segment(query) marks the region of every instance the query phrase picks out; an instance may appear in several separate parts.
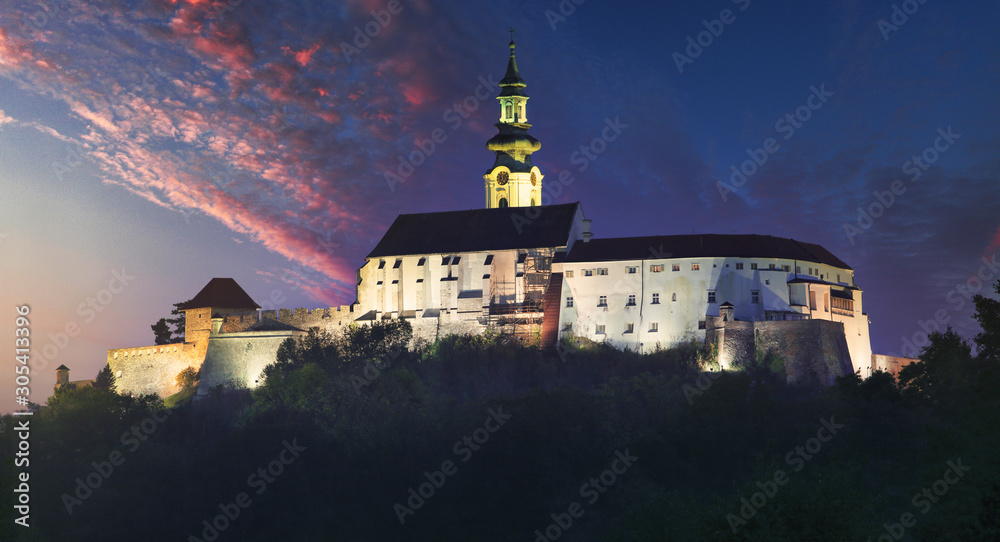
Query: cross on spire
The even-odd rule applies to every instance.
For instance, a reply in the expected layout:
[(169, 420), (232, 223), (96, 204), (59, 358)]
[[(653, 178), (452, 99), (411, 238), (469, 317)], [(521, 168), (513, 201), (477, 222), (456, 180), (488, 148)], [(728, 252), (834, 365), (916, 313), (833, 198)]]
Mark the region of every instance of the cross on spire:
[(513, 36), (515, 31), (512, 26), (511, 28), (509, 31), (509, 32), (511, 35), (511, 42), (515, 41)]

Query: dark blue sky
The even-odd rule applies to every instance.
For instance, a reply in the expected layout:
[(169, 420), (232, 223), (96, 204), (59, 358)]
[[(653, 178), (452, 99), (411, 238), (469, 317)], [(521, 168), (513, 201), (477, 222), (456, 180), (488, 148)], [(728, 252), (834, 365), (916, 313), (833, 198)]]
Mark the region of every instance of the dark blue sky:
[[(533, 157), (552, 188), (564, 169), (573, 176), (553, 202), (581, 201), (598, 237), (701, 232), (774, 234), (822, 244), (854, 267), (872, 323), (873, 350), (896, 354), (936, 317), (971, 335), (970, 305), (962, 292), (1000, 278), (1000, 199), (999, 6), (994, 2), (731, 2), (449, 2), (368, 0), (351, 2), (156, 1), (133, 3), (52, 0), (47, 6), (0, 0), (0, 246), (5, 260), (3, 305), (32, 303), (40, 339), (53, 360), (75, 368), (74, 378), (91, 377), (103, 363), (104, 349), (150, 343), (150, 324), (216, 276), (234, 277), (263, 306), (312, 307), (353, 301), (354, 271), (397, 214), (483, 207), (482, 175), (494, 161), (484, 144), (495, 132), (497, 88), (477, 88), (503, 76), (510, 26), (516, 27), (518, 62), (530, 96), (528, 117), (543, 148)], [(444, 138), (405, 181), (390, 188), (385, 176), (437, 129)], [(90, 305), (118, 271), (134, 277), (120, 292)], [(57, 335), (72, 323), (80, 331), (62, 342)], [(583, 162), (580, 146), (604, 150)], [(733, 166), (751, 173), (733, 185)], [(859, 222), (859, 206), (880, 216)], [(354, 40), (367, 27), (376, 37)], [(603, 129), (616, 121), (621, 134)]]

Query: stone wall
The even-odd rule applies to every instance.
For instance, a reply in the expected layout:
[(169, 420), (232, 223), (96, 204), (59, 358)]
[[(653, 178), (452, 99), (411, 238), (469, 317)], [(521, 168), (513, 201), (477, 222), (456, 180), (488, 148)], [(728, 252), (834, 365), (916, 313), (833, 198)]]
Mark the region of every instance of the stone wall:
[(916, 358), (909, 358), (892, 356), (876, 354), (872, 354), (872, 371), (880, 370), (891, 374), (898, 377), (899, 371), (904, 367), (912, 363), (920, 361)]
[(108, 350), (107, 362), (116, 378), (118, 392), (128, 394), (156, 394), (165, 397), (181, 391), (176, 381), (176, 377), (183, 369), (190, 367), (197, 371), (201, 368), (205, 358), (208, 341), (199, 341), (192, 343), (181, 343), (166, 345), (127, 348)]
[(781, 356), (785, 364), (786, 376), (789, 382), (814, 382), (829, 385), (834, 383), (837, 377), (852, 373), (853, 369), (843, 324), (827, 320), (769, 321), (734, 321), (724, 322), (711, 316), (707, 321), (706, 344), (716, 344), (719, 349), (719, 362), (724, 369), (742, 365), (754, 359), (757, 348), (774, 352)]
[(259, 378), (265, 366), (275, 362), (277, 349), (285, 339), (301, 335), (301, 332), (287, 331), (256, 331), (218, 334), (211, 337), (201, 370), (200, 380), (197, 395), (206, 395), (211, 388), (220, 385), (232, 385), (239, 388), (255, 388), (259, 383)]

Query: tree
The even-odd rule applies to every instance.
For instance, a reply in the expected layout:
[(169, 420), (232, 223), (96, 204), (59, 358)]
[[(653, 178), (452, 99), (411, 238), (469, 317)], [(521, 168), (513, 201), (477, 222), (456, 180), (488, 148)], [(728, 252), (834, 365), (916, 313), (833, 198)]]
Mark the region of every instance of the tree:
[(936, 403), (958, 395), (967, 390), (974, 381), (977, 368), (972, 356), (970, 345), (950, 327), (944, 332), (932, 332), (929, 337), (930, 343), (920, 352), (920, 361), (903, 367), (899, 374), (899, 384), (904, 394), (932, 403)]
[(200, 372), (195, 370), (193, 367), (186, 367), (176, 377), (176, 383), (185, 389), (197, 387), (196, 386), (200, 378)]
[[(977, 294), (972, 298), (976, 311), (974, 316), (979, 323), (982, 331), (973, 338), (978, 350), (978, 355), (982, 360), (1000, 361), (1000, 301)], [(995, 293), (1000, 294), (1000, 279), (994, 286)]]
[(154, 333), (154, 344), (159, 345), (179, 343), (184, 341), (184, 316), (181, 307), (187, 304), (190, 300), (173, 304), (174, 308), (171, 312), (172, 318), (162, 318), (150, 327)]
[(116, 378), (108, 364), (98, 373), (93, 385), (93, 386), (100, 389), (116, 392)]

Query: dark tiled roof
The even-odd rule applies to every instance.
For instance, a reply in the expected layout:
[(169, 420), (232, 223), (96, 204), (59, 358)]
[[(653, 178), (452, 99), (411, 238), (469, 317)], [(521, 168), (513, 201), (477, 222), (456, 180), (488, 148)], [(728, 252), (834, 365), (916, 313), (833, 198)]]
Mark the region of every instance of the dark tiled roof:
[(63, 364), (56, 368), (57, 372), (59, 370), (68, 370), (70, 369)]
[(518, 207), (399, 215), (378, 244), (367, 257), (372, 258), (407, 255), (453, 253), (566, 246), (579, 203), (528, 208)]
[(601, 239), (575, 243), (565, 262), (579, 262), (703, 257), (776, 258), (815, 262), (852, 270), (850, 266), (819, 245), (774, 236), (748, 234), (742, 235), (720, 234), (696, 234), (690, 235), (656, 236)]
[(184, 305), (183, 309), (205, 308), (232, 309), (246, 309), (255, 310), (260, 308), (238, 284), (233, 278), (213, 278), (197, 295)]

